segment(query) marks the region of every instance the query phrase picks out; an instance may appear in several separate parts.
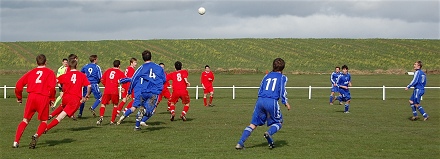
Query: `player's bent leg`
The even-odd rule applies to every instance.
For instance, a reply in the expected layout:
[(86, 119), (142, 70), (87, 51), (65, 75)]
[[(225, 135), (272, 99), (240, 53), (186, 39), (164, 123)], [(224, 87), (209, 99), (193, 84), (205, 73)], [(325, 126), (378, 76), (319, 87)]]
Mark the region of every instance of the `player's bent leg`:
[(244, 149), (244, 143), (251, 134), (256, 128), (256, 125), (252, 124), (251, 124), (245, 128), (240, 139), (235, 147), (238, 150)]
[(28, 121), (26, 118), (23, 118), (23, 119), (19, 124), (17, 128), (16, 133), (15, 139), (13, 144), (13, 148), (18, 148), (19, 146), (19, 142), (23, 133), (27, 126), (29, 122)]

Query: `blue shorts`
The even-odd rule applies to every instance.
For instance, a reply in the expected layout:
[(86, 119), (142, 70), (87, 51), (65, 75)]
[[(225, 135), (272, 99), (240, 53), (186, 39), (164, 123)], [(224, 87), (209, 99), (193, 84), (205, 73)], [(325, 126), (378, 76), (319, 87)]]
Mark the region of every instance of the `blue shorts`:
[(335, 86), (332, 85), (331, 90), (331, 92), (339, 92), (339, 87)]
[(414, 89), (412, 96), (410, 98), (411, 101), (413, 101), (413, 104), (420, 104), (422, 95), (424, 95), (424, 91), (425, 93), (424, 89)]
[(350, 100), (351, 100), (351, 98), (350, 91), (347, 89), (339, 89), (340, 97), (341, 95), (341, 100), (342, 102), (346, 102)]
[(136, 108), (138, 108), (141, 106), (143, 106), (144, 107), (146, 111), (144, 115), (147, 116), (151, 116), (153, 113), (154, 108), (157, 106), (158, 95), (150, 93), (144, 93), (140, 94), (136, 94), (134, 100), (133, 98), (133, 102), (132, 106)]
[(262, 126), (263, 125), (267, 122), (267, 126), (269, 126), (276, 123), (281, 123), (284, 121), (283, 120), (281, 112), (280, 107), (277, 100), (269, 98), (258, 98), (255, 106), (252, 118), (251, 123), (258, 126)]
[[(99, 88), (99, 84), (91, 84), (91, 93), (93, 93), (95, 99), (101, 99), (102, 95), (100, 90)], [(85, 96), (87, 92), (87, 87), (83, 87), (83, 96)]]

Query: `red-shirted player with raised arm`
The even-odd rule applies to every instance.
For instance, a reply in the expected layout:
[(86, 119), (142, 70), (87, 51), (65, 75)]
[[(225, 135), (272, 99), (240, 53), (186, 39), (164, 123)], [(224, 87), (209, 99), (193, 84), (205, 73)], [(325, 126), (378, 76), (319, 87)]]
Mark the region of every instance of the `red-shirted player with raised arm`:
[[(122, 86), (123, 90), (122, 95), (123, 100), (119, 103), (117, 111), (117, 113), (118, 115), (124, 106), (128, 98), (130, 98), (130, 97), (127, 97), (128, 87), (129, 89), (130, 83), (131, 82), (125, 83)], [(131, 58), (130, 61), (130, 65), (126, 68), (125, 72), (125, 76), (129, 78), (131, 78), (133, 75), (135, 71), (135, 68), (137, 64), (137, 59), (135, 58)], [(131, 101), (124, 110), (124, 112), (132, 107), (133, 101), (132, 99)], [(134, 98), (134, 94), (132, 94), (131, 93), (131, 98)]]
[(173, 90), (170, 101), (170, 110), (171, 116), (170, 120), (174, 122), (175, 112), (175, 105), (179, 98), (182, 100), (182, 104), (184, 104), (183, 110), (180, 117), (183, 121), (186, 121), (186, 113), (188, 113), (190, 100), (189, 95), (187, 88), (190, 84), (188, 81), (188, 71), (186, 70), (182, 70), (182, 64), (180, 61), (176, 61), (178, 62), (175, 62), (175, 69), (177, 70), (167, 75), (167, 81), (172, 81), (172, 88)]
[[(77, 111), (80, 106), (80, 104), (86, 101), (90, 94), (91, 88), (90, 82), (88, 80), (85, 74), (81, 72), (76, 69), (77, 67), (78, 61), (76, 60), (69, 59), (68, 64), (71, 70), (65, 74), (58, 77), (58, 83), (62, 84), (63, 94), (61, 107), (63, 108), (62, 112), (52, 121), (51, 121), (47, 127), (47, 131), (57, 125), (64, 117), (68, 116), (72, 116)], [(84, 86), (87, 86), (87, 92), (85, 97), (82, 97), (82, 91)]]
[[(213, 106), (212, 103), (214, 91), (213, 84), (214, 79), (214, 75), (210, 69), (209, 65), (206, 65), (205, 67), (205, 71), (202, 72), (201, 77), (201, 83), (203, 87), (204, 91), (204, 106)], [(208, 92), (210, 95), (209, 104), (207, 101), (207, 96)]]
[(110, 99), (111, 100), (113, 105), (113, 109), (110, 124), (113, 124), (116, 116), (118, 107), (119, 99), (119, 89), (120, 79), (124, 78), (126, 77), (124, 73), (119, 69), (120, 67), (120, 61), (116, 59), (113, 63), (113, 68), (110, 68), (105, 71), (103, 75), (101, 80), (103, 85), (105, 86), (100, 109), (100, 118), (97, 122), (97, 125), (101, 125), (104, 116), (105, 110), (105, 106), (110, 103)]
[(35, 113), (38, 112), (38, 120), (41, 121), (35, 135), (32, 136), (32, 140), (28, 148), (35, 148), (37, 140), (42, 134), (45, 130), (47, 126), (47, 122), (49, 114), (49, 106), (53, 104), (55, 97), (56, 76), (52, 70), (46, 67), (46, 59), (45, 55), (41, 54), (36, 57), (36, 61), (38, 66), (22, 76), (16, 83), (15, 93), (17, 98), (17, 102), (21, 104), (22, 102), (22, 97), (23, 87), (27, 84), (28, 99), (27, 99), (24, 111), (23, 119), (18, 126), (16, 133), (15, 139), (12, 148), (18, 148), (20, 139), (25, 129)]

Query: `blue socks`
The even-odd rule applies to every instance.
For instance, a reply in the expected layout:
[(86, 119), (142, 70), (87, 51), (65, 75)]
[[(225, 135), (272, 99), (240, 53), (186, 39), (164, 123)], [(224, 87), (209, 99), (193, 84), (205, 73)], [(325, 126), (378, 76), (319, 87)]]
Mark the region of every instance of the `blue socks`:
[(101, 100), (99, 99), (97, 99), (94, 103), (91, 108), (94, 110), (95, 110), (97, 106), (101, 103)]
[(269, 134), (271, 136), (277, 132), (282, 128), (282, 124), (280, 123), (275, 123), (277, 124), (272, 124), (268, 130), (267, 131)]
[(329, 103), (332, 103), (333, 102), (333, 98), (335, 98), (331, 95), (330, 94)]
[[(422, 106), (420, 105), (418, 108), (419, 111), (423, 116), (425, 119), (428, 115), (427, 112), (426, 114)], [(416, 112), (416, 114), (417, 114), (417, 113)]]
[(409, 105), (411, 106), (413, 115), (414, 117), (417, 116), (417, 112), (416, 108), (413, 104)]
[(244, 130), (240, 139), (238, 143), (239, 144), (242, 146), (244, 145), (244, 143), (251, 134), (253, 130), (250, 126), (247, 126)]
[(348, 112), (349, 110), (349, 104), (345, 104), (345, 112)]
[(79, 114), (83, 115), (82, 114), (85, 106), (85, 103), (81, 103), (79, 111), (78, 115)]

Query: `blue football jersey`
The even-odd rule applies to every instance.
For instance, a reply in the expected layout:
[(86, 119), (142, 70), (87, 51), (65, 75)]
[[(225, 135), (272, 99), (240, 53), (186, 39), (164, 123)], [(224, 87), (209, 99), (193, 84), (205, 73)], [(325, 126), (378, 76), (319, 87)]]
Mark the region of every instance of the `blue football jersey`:
[(89, 64), (84, 65), (81, 70), (81, 72), (85, 73), (88, 79), (91, 84), (99, 84), (102, 77), (102, 73), (101, 69), (98, 65), (93, 63), (89, 63)]
[(351, 81), (351, 76), (348, 72), (347, 74), (341, 74), (338, 79), (337, 82), (338, 87), (341, 86), (345, 86), (349, 87), (348, 86)]
[(269, 98), (277, 100), (281, 97), (283, 105), (287, 103), (287, 93), (285, 89), (286, 84), (288, 80), (286, 76), (281, 73), (277, 72), (269, 72), (263, 79), (260, 85), (259, 91), (258, 93), (258, 97), (267, 98)]
[(135, 72), (132, 78), (130, 86), (128, 90), (128, 94), (131, 94), (131, 90), (134, 89), (135, 93), (135, 94), (146, 93), (160, 94), (162, 92), (163, 86), (166, 80), (166, 77), (163, 68), (153, 62), (147, 62), (149, 63), (145, 63), (138, 68)]
[(420, 69), (418, 70), (416, 70), (414, 74), (413, 79), (407, 87), (407, 88), (414, 87), (416, 89), (424, 89), (425, 86), (427, 81), (426, 74)]
[(341, 72), (332, 72), (330, 79), (332, 85), (338, 82), (337, 81), (338, 78), (341, 74)]

